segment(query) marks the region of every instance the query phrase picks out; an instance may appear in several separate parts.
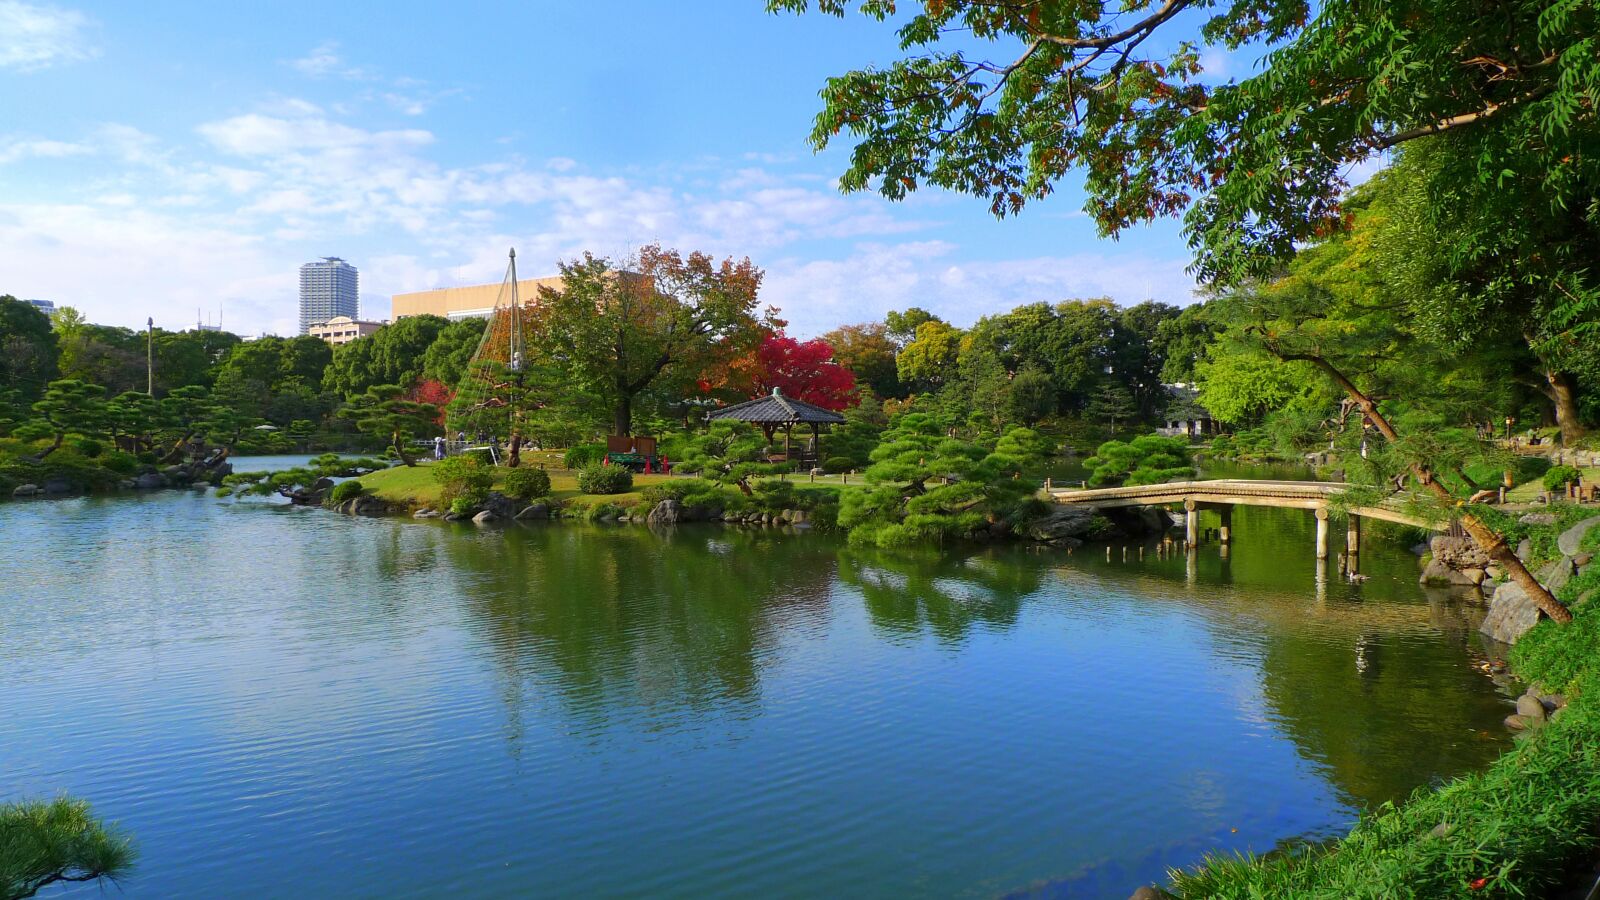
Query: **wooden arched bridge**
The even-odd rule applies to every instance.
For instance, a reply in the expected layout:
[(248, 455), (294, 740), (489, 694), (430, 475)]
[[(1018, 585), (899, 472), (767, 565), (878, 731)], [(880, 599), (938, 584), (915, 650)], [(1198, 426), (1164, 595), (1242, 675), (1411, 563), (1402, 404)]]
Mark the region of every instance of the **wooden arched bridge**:
[[(1222, 517), (1218, 537), (1225, 544), (1231, 540), (1231, 510), (1238, 505), (1309, 509), (1317, 519), (1316, 550), (1318, 560), (1328, 558), (1329, 529), (1328, 522), (1331, 504), (1351, 485), (1329, 482), (1220, 479), (1096, 489), (1069, 489), (1046, 487), (1051, 501), (1062, 504), (1082, 504), (1100, 507), (1158, 506), (1182, 504), (1185, 511), (1185, 534), (1188, 545), (1194, 547), (1199, 539), (1198, 510), (1216, 509)], [(1401, 509), (1398, 501), (1385, 501), (1384, 505), (1347, 508), (1346, 552), (1353, 557), (1359, 553), (1361, 518), (1369, 518), (1440, 530), (1448, 528), (1445, 522), (1428, 520)]]

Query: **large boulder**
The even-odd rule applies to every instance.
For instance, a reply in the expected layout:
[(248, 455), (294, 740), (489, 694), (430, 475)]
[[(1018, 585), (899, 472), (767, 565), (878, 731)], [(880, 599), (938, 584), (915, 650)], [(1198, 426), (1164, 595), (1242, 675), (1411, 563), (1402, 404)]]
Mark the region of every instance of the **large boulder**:
[(1590, 530), (1600, 524), (1600, 516), (1594, 516), (1580, 522), (1565, 531), (1558, 537), (1557, 546), (1561, 553), (1567, 556), (1572, 556), (1578, 553), (1581, 542)]
[(1467, 570), (1457, 570), (1436, 557), (1429, 562), (1419, 578), (1421, 584), (1470, 586), (1481, 583), (1483, 569), (1470, 570), (1480, 573), (1476, 582), (1467, 574)]
[(497, 523), (503, 518), (490, 509), (484, 509), (472, 517), (473, 524), (480, 526), (484, 526)]
[(1497, 588), (1491, 600), (1490, 607), (1479, 630), (1490, 639), (1509, 645), (1514, 643), (1537, 623), (1541, 613), (1523, 589), (1514, 582), (1506, 582)]
[(1541, 570), (1536, 576), (1539, 582), (1545, 586), (1552, 594), (1556, 593), (1568, 583), (1575, 573), (1575, 569), (1572, 558), (1565, 556), (1553, 561)]
[(13, 490), (12, 494), (13, 498), (30, 498), (40, 495), (42, 492), (41, 488), (37, 485), (29, 483), (20, 485)]
[(646, 523), (652, 527), (661, 527), (675, 525), (683, 520), (683, 505), (678, 499), (668, 498), (659, 502), (646, 516)]
[(1446, 535), (1437, 535), (1430, 542), (1430, 549), (1435, 560), (1457, 570), (1486, 567), (1491, 561), (1490, 557), (1482, 551), (1472, 539), (1464, 537), (1454, 537)]
[(482, 509), (493, 513), (498, 519), (512, 519), (523, 506), (511, 498), (499, 492), (490, 492), (482, 505)]
[(387, 515), (390, 511), (387, 503), (377, 497), (363, 494), (356, 497), (349, 501), (348, 510), (349, 514), (370, 517), (378, 517)]
[(61, 476), (54, 476), (44, 481), (40, 488), (46, 495), (60, 495), (75, 492), (75, 487), (69, 479)]
[(167, 477), (158, 472), (150, 472), (139, 475), (134, 481), (134, 487), (143, 490), (164, 488), (169, 485)]
[(1075, 504), (1054, 506), (1045, 516), (1028, 523), (1023, 533), (1032, 540), (1050, 543), (1069, 543), (1075, 546), (1095, 530), (1096, 507)]
[(549, 519), (551, 510), (549, 504), (542, 502), (537, 502), (523, 508), (513, 517), (519, 521), (542, 520)]
[(1542, 526), (1555, 524), (1557, 520), (1556, 515), (1549, 513), (1530, 513), (1522, 515), (1518, 520), (1521, 524)]

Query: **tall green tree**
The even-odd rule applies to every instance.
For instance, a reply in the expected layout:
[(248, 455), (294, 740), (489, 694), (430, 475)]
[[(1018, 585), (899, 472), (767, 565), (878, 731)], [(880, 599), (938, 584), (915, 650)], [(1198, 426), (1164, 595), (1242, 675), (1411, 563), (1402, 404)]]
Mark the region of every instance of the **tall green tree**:
[[(896, 200), (924, 182), (986, 198), (996, 214), (1009, 214), (1048, 194), (1074, 168), (1086, 171), (1086, 210), (1108, 235), (1141, 221), (1183, 212), (1204, 281), (1264, 274), (1293, 253), (1296, 245), (1343, 228), (1342, 198), (1350, 165), (1432, 134), (1473, 134), (1477, 151), (1463, 158), (1472, 180), (1492, 185), (1506, 171), (1547, 173), (1541, 184), (1555, 208), (1582, 208), (1592, 199), (1600, 107), (1600, 11), (1594, 3), (1564, 0), (1418, 0), (1391, 3), (1180, 0), (1147, 3), (953, 0), (924, 0), (898, 20), (902, 59), (828, 79), (811, 139), (820, 149), (847, 131), (855, 146), (840, 184), (847, 190), (873, 188)], [(1269, 50), (1251, 78), (1220, 80), (1202, 70), (1207, 47), (1221, 52)], [(882, 0), (816, 0), (817, 10), (842, 17), (852, 8), (883, 21), (898, 10)], [(812, 0), (768, 0), (769, 10), (805, 11)], [(996, 63), (989, 54), (1009, 46), (1013, 54)]]
[(323, 377), (323, 386), (341, 397), (350, 398), (364, 394), (369, 388), (379, 385), (411, 386), (423, 375), (425, 352), (451, 323), (446, 318), (430, 315), (404, 317), (370, 334), (337, 347)]
[(436, 380), (453, 390), (458, 390), (469, 363), (482, 338), (487, 320), (478, 318), (470, 318), (452, 322), (443, 329), (423, 354), (422, 377)]
[(625, 268), (593, 255), (560, 266), (564, 285), (559, 289), (541, 288), (537, 332), (542, 351), (561, 364), (571, 380), (602, 398), (612, 411), (615, 433), (631, 434), (636, 403), (649, 390), (687, 391), (690, 384), (752, 352), (768, 332), (782, 326), (771, 310), (760, 311), (758, 293), (763, 273), (747, 259), (718, 261), (698, 251), (687, 255), (653, 245), (644, 247)]
[(0, 390), (16, 391), (20, 402), (30, 402), (42, 395), (47, 384), (58, 376), (59, 345), (48, 316), (38, 309), (9, 295), (0, 296)]
[(903, 395), (895, 358), (898, 346), (885, 323), (873, 322), (841, 326), (821, 336), (834, 349), (834, 360), (855, 374), (858, 383), (865, 384), (879, 397), (898, 397)]
[(930, 319), (917, 326), (914, 338), (904, 346), (896, 357), (897, 371), (900, 382), (920, 390), (936, 389), (956, 377), (963, 332), (938, 319)]

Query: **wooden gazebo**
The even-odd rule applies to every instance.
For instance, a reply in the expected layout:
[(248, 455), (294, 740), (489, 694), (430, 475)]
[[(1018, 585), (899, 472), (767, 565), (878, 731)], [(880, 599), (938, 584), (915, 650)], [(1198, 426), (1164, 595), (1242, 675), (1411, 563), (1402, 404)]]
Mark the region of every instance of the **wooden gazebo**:
[[(840, 414), (800, 400), (784, 396), (778, 388), (774, 388), (771, 394), (713, 411), (708, 415), (708, 419), (727, 419), (748, 422), (760, 428), (770, 445), (780, 427), (784, 434), (784, 460), (815, 464), (818, 439), (822, 425), (842, 424), (847, 420)], [(808, 425), (813, 435), (808, 447), (799, 460), (794, 460), (790, 446), (792, 430), (795, 425)]]

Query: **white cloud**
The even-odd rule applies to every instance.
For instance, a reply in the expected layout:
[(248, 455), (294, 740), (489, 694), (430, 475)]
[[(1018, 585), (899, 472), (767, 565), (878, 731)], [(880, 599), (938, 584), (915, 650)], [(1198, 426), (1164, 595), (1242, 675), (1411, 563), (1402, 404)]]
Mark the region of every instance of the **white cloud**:
[(82, 13), (50, 6), (29, 4), (18, 0), (0, 0), (0, 67), (31, 71), (58, 64), (91, 59), (97, 52), (85, 33), (91, 21)]
[(92, 153), (94, 149), (87, 144), (52, 140), (21, 140), (10, 138), (0, 138), (0, 165), (31, 158), (51, 158), (55, 159)]
[(288, 65), (305, 75), (316, 78), (331, 76), (337, 76), (349, 78), (359, 78), (365, 76), (361, 69), (348, 67), (338, 52), (338, 43), (334, 41), (325, 41), (310, 51), (306, 56), (288, 61)]
[(982, 316), (1002, 312), (1025, 303), (1109, 296), (1125, 304), (1151, 298), (1181, 306), (1193, 301), (1194, 281), (1184, 270), (1184, 261), (1099, 252), (1012, 259), (964, 259), (958, 246), (942, 241), (919, 241), (894, 244), (862, 244), (844, 258), (805, 260), (791, 257), (771, 263), (764, 289), (767, 299), (780, 307), (793, 335), (813, 336), (840, 324), (881, 319), (886, 312), (917, 305), (963, 327)]
[(697, 160), (658, 170), (594, 171), (567, 157), (535, 160), (507, 157), (460, 165), (441, 162), (433, 133), (422, 129), (375, 130), (361, 127), (330, 106), (277, 96), (258, 109), (196, 125), (190, 141), (163, 142), (129, 125), (101, 125), (84, 141), (19, 140), (8, 147), (20, 172), (40, 157), (96, 154), (95, 163), (52, 204), (0, 206), (0, 290), (78, 305), (94, 320), (131, 325), (151, 313), (169, 327), (187, 324), (196, 306), (227, 305), (229, 326), (248, 333), (294, 329), (297, 265), (320, 255), (342, 255), (361, 267), (365, 315), (382, 316), (390, 293), (499, 279), (508, 247), (517, 246), (524, 274), (539, 276), (586, 251), (621, 259), (648, 242), (753, 259), (768, 270), (765, 299), (780, 306), (797, 335), (814, 335), (842, 323), (879, 317), (888, 310), (919, 304), (962, 324), (1020, 303), (1109, 294), (1125, 301), (1146, 297), (1184, 303), (1192, 286), (1180, 260), (1149, 259), (1118, 250), (1001, 260), (981, 260), (957, 244), (935, 239), (953, 207), (933, 196), (894, 206), (870, 195), (839, 195), (829, 178), (775, 164)]
[(425, 130), (407, 130), (371, 132), (337, 123), (320, 117), (284, 118), (251, 113), (199, 126), (199, 133), (219, 149), (238, 156), (273, 156), (295, 151), (320, 150), (346, 150), (362, 147), (402, 150), (431, 143), (434, 136)]

